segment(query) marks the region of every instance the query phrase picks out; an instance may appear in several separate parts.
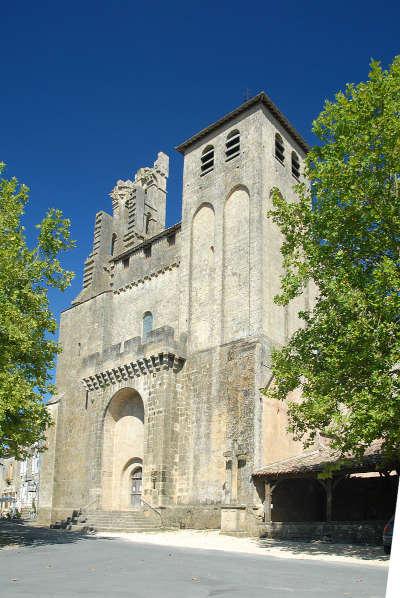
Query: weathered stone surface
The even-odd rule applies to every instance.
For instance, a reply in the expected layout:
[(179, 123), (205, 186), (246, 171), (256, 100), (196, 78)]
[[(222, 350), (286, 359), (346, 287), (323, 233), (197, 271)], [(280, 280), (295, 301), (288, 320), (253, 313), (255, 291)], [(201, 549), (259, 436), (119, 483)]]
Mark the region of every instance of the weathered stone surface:
[[(183, 186), (182, 223), (164, 231), (166, 181), (168, 174), (168, 157), (160, 153), (153, 167), (139, 170), (133, 181), (118, 181), (111, 194), (113, 214), (97, 214), (93, 250), (85, 265), (83, 291), (61, 318), (60, 339), (63, 349), (57, 368), (58, 401), (56, 427), (49, 439), (49, 450), (43, 475), (46, 491), (42, 510), (47, 518), (59, 519), (77, 508), (112, 510), (129, 509), (132, 498), (132, 475), (141, 468), (143, 477), (142, 500), (161, 511), (165, 524), (189, 527), (219, 527), (221, 505), (244, 504), (248, 510), (245, 518), (252, 521), (262, 509), (260, 490), (251, 482), (251, 472), (278, 456), (297, 453), (297, 445), (285, 434), (286, 414), (268, 403), (259, 391), (270, 380), (269, 357), (272, 346), (283, 343), (299, 324), (296, 308), (307, 306), (308, 294), (300, 298), (294, 308), (283, 309), (273, 303), (281, 275), (280, 235), (266, 213), (270, 205), (270, 190), (277, 185), (286, 196), (295, 200), (290, 162), (292, 150), (304, 159), (304, 146), (260, 100), (243, 108), (185, 146)], [(201, 155), (208, 145), (214, 148), (213, 168), (205, 174), (201, 170)], [(240, 133), (240, 152), (232, 157), (226, 145), (229, 133), (236, 130)], [(275, 158), (275, 132), (283, 137), (286, 155), (285, 165)], [(152, 313), (153, 331), (148, 334), (143, 328), (143, 317)]]
[(385, 521), (327, 522), (274, 522), (260, 525), (258, 532), (265, 537), (287, 540), (308, 541), (325, 539), (330, 542), (357, 543), (363, 544), (382, 545), (382, 531)]

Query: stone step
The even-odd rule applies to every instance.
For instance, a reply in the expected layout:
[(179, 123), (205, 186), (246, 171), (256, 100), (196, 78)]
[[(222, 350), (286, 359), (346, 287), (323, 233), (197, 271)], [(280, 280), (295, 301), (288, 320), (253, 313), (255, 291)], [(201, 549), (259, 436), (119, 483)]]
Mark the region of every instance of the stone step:
[(140, 527), (124, 526), (120, 527), (114, 526), (100, 526), (95, 528), (97, 532), (117, 532), (130, 533), (157, 532), (164, 531), (159, 527), (146, 528)]
[(121, 517), (118, 515), (110, 516), (100, 515), (98, 516), (88, 517), (88, 519), (104, 519), (104, 521), (111, 519), (119, 519), (122, 521), (153, 521), (153, 517)]
[(110, 512), (104, 511), (99, 511), (95, 512), (90, 512), (86, 514), (89, 516), (100, 516), (98, 515), (105, 516), (116, 516), (129, 517), (133, 516), (146, 517), (149, 512), (137, 511), (108, 511)]
[(95, 528), (98, 531), (114, 531), (131, 533), (138, 532), (153, 532), (161, 529), (160, 522), (157, 518), (156, 514), (147, 512), (146, 514), (142, 511), (96, 511), (87, 513), (87, 519), (84, 525)]
[(145, 529), (152, 529), (160, 527), (161, 526), (153, 525), (149, 525), (138, 523), (133, 523), (133, 522), (126, 524), (128, 523), (122, 522), (88, 522), (84, 525), (87, 525), (98, 528), (107, 527), (139, 527)]
[(91, 512), (87, 513), (87, 516), (95, 517), (100, 516), (105, 516), (112, 517), (116, 516), (123, 517), (145, 517), (149, 516), (142, 511), (98, 511), (96, 512)]
[(97, 521), (93, 520), (91, 521), (87, 521), (84, 525), (92, 525), (96, 526), (103, 525), (119, 525), (123, 526), (125, 525), (135, 527), (135, 525), (139, 527), (161, 527), (155, 523), (151, 522), (143, 521)]
[(151, 517), (147, 517), (146, 515), (97, 515), (88, 515), (88, 519), (125, 519), (123, 520), (135, 519), (139, 520), (140, 519), (151, 519)]
[(148, 530), (154, 529), (159, 527), (161, 526), (151, 525), (144, 525), (132, 523), (128, 524), (119, 522), (104, 522), (98, 523), (94, 522), (90, 522), (86, 525), (88, 525), (97, 529), (100, 529), (106, 527), (130, 528), (134, 528), (150, 529)]
[(125, 523), (156, 524), (154, 523), (160, 524), (154, 520), (145, 518), (129, 518), (131, 519), (125, 518), (113, 517), (105, 518), (101, 517), (101, 518), (94, 517), (92, 518), (87, 518), (87, 521), (106, 522), (120, 522)]
[(132, 520), (149, 520), (153, 519), (151, 517), (139, 516), (133, 516), (127, 517), (116, 515), (110, 516), (112, 515), (108, 516), (100, 515), (102, 516), (88, 516), (88, 518), (95, 519), (111, 519)]
[(103, 525), (99, 526), (89, 525), (90, 526), (80, 524), (78, 525), (72, 525), (71, 531), (80, 532), (87, 527), (91, 529), (89, 533), (106, 532), (113, 532), (136, 533), (148, 533), (164, 531), (162, 530), (164, 529), (155, 527), (147, 528), (139, 526), (107, 526)]
[(94, 533), (101, 532), (112, 532), (135, 533), (150, 533), (159, 532), (163, 530), (160, 528), (144, 528), (136, 526), (135, 527), (127, 526), (100, 526), (98, 527), (92, 526)]
[(151, 516), (139, 515), (125, 515), (127, 516), (116, 514), (100, 514), (98, 515), (88, 515), (87, 517), (92, 519), (96, 518), (97, 519), (101, 518), (108, 519), (117, 519), (115, 518), (126, 520), (132, 520), (130, 519), (141, 520), (149, 519), (153, 518)]

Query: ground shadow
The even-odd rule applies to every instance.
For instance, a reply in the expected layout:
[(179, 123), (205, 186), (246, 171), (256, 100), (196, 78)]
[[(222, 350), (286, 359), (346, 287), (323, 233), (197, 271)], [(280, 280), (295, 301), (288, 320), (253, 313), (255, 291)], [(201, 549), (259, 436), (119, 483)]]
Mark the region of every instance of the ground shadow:
[(58, 544), (69, 544), (76, 543), (82, 540), (96, 540), (98, 537), (79, 531), (71, 531), (56, 529), (50, 529), (47, 527), (37, 525), (33, 525), (28, 522), (16, 522), (0, 521), (0, 550), (6, 548), (17, 548), (27, 546), (37, 547)]
[(301, 554), (317, 556), (325, 555), (328, 556), (340, 556), (357, 558), (366, 561), (387, 561), (390, 557), (384, 554), (382, 546), (361, 545), (351, 544), (332, 543), (316, 540), (308, 542), (302, 541), (274, 540), (265, 538), (261, 538), (257, 541), (259, 546), (267, 549), (273, 547), (278, 548), (283, 552), (290, 554)]

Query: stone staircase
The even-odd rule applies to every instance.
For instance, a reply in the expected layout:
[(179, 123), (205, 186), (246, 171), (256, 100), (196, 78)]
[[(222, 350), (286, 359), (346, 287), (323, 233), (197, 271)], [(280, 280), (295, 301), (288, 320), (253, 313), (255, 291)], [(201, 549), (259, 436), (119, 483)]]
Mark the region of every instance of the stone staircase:
[(85, 526), (92, 527), (97, 531), (110, 531), (131, 533), (136, 532), (147, 532), (158, 531), (163, 527), (159, 516), (155, 513), (151, 511), (136, 510), (128, 511), (97, 511), (87, 512)]

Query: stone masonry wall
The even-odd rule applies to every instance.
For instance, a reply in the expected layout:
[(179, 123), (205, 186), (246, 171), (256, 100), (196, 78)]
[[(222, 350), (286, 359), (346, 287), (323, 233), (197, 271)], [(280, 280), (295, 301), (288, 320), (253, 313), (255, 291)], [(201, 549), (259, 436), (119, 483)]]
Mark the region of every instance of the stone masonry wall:
[[(89, 509), (101, 507), (105, 442), (104, 418), (110, 402), (123, 388), (139, 394), (144, 406), (143, 499), (162, 510), (164, 522), (185, 527), (218, 527), (221, 504), (242, 504), (257, 514), (262, 502), (251, 480), (251, 473), (278, 452), (273, 446), (275, 429), (283, 440), (285, 412), (277, 413), (263, 402), (259, 389), (268, 382), (270, 348), (285, 341), (298, 324), (294, 312), (275, 305), (272, 298), (278, 292), (281, 270), (279, 250), (281, 239), (277, 230), (265, 216), (272, 186), (277, 186), (294, 199), (289, 158), (285, 168), (273, 156), (276, 130), (284, 137), (288, 158), (292, 149), (303, 156), (271, 114), (267, 114), (261, 105), (254, 105), (194, 142), (185, 153), (184, 166), (182, 223), (136, 244), (142, 234), (139, 229), (125, 232), (121, 246), (122, 221), (132, 222), (132, 185), (121, 180), (111, 195), (121, 222), (116, 253), (96, 265), (102, 277), (102, 288), (89, 287), (62, 316), (60, 338), (63, 350), (56, 370), (59, 399), (55, 447), (52, 519), (70, 514), (71, 510), (90, 504)], [(201, 153), (209, 143), (214, 146), (214, 169), (201, 176)], [(236, 129), (240, 134), (240, 153), (231, 159), (226, 153), (227, 136)], [(143, 339), (143, 313), (153, 314), (153, 331)], [(111, 220), (104, 216), (104, 238), (109, 242)], [(146, 188), (149, 172), (142, 170), (137, 174)], [(291, 442), (282, 440), (282, 453), (292, 450)], [(307, 294), (295, 306), (307, 305)], [(117, 256), (118, 252), (129, 246), (129, 251)]]
[(59, 402), (57, 401), (47, 406), (52, 418), (53, 425), (48, 428), (46, 436), (46, 444), (47, 450), (44, 451), (41, 457), (40, 476), (40, 500), (39, 521), (48, 525), (51, 521), (53, 502), (55, 467), (56, 436), (57, 430)]
[(205, 505), (222, 504), (227, 501), (226, 472), (227, 452), (234, 451), (233, 459), (239, 451), (243, 456), (241, 470), (237, 482), (237, 500), (246, 502), (254, 500), (253, 488), (249, 482), (254, 461), (254, 418), (257, 407), (254, 377), (256, 365), (256, 343), (239, 342), (226, 345), (219, 349), (197, 353), (188, 359), (181, 373), (182, 383), (188, 407), (184, 422), (185, 435), (179, 445), (186, 449), (186, 455), (179, 452), (178, 469), (179, 473), (176, 500), (178, 504), (184, 503)]
[(151, 333), (146, 343), (142, 344), (140, 336), (84, 358), (76, 375), (80, 382), (74, 394), (70, 392), (67, 401), (60, 400), (56, 454), (56, 469), (52, 519), (65, 516), (73, 509), (88, 506), (95, 508), (101, 507), (104, 433), (104, 417), (111, 399), (122, 389), (131, 389), (139, 393), (144, 405), (145, 418), (144, 461), (143, 479), (144, 497), (161, 505), (169, 500), (173, 477), (171, 451), (175, 449), (175, 432), (176, 390), (180, 387), (176, 379), (184, 362), (177, 356), (184, 353), (184, 348), (175, 343), (172, 328), (164, 327)]

